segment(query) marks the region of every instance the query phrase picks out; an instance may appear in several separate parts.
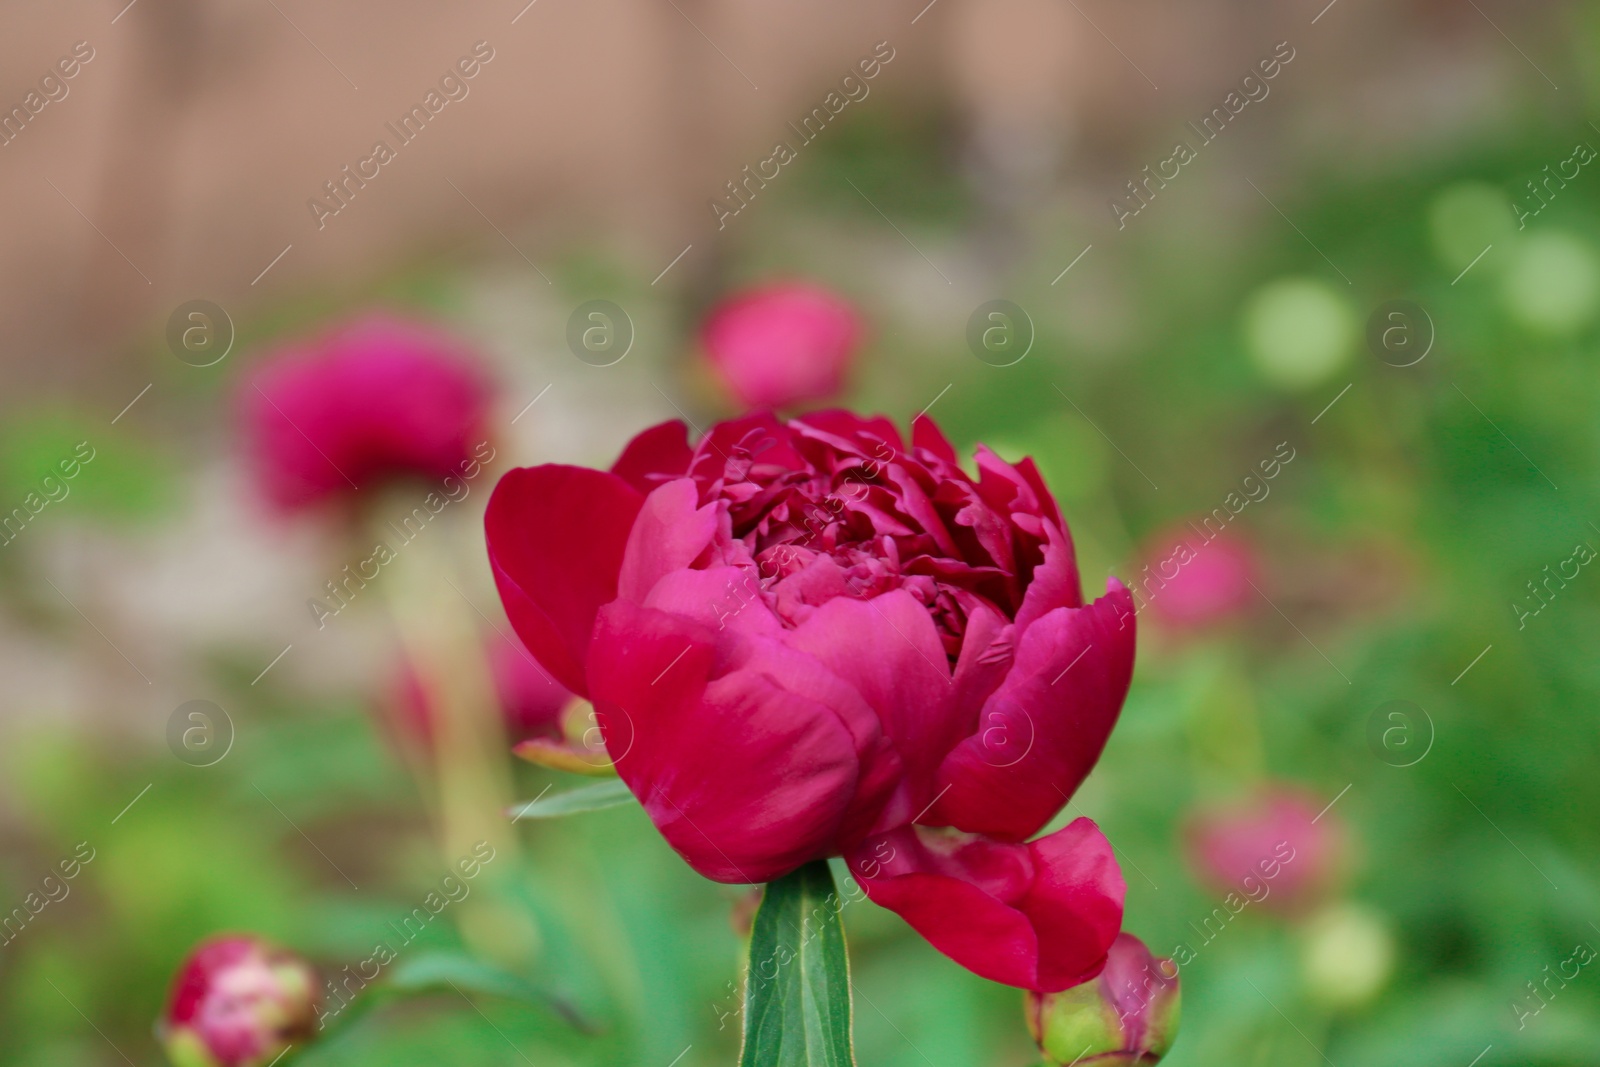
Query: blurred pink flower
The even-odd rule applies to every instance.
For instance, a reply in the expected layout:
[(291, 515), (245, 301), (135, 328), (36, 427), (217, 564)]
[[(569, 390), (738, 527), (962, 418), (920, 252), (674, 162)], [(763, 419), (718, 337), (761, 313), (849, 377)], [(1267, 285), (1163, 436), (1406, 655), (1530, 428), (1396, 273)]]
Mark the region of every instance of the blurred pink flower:
[[(572, 693), (551, 678), (518, 641), (496, 632), (487, 642), (486, 653), (507, 737), (513, 744), (533, 738), (559, 738), (561, 734), (561, 714), (574, 698)], [(401, 668), (390, 699), (397, 725), (406, 743), (431, 751), (435, 735), (435, 715), (422, 682), (408, 664)]]
[(561, 714), (575, 697), (544, 670), (516, 638), (504, 636), (497, 632), (489, 644), (490, 663), (509, 738), (514, 742), (537, 736), (559, 736)]
[(1325, 810), (1327, 802), (1295, 786), (1274, 783), (1242, 799), (1202, 809), (1188, 820), (1184, 833), (1190, 865), (1197, 879), (1220, 896), (1233, 894), (1279, 912), (1296, 912), (1315, 902), (1330, 890), (1340, 874), (1344, 852), (1344, 831), (1335, 813)]
[(1189, 525), (1154, 539), (1136, 589), (1163, 620), (1177, 627), (1204, 627), (1240, 613), (1257, 596), (1251, 585), (1258, 573), (1257, 554), (1247, 542), (1227, 532), (1211, 535), (1209, 540)]
[(297, 955), (250, 935), (231, 935), (211, 939), (196, 946), (176, 976), (164, 1014), (157, 1024), (157, 1033), (170, 1059), (180, 1067), (261, 1067), (274, 1061), (289, 1046), (312, 1037), (317, 1005), (317, 978), (311, 966)]
[(485, 440), (490, 389), (464, 342), (430, 325), (378, 312), (341, 325), (308, 340), (295, 341), (266, 355), (244, 386), (239, 399), (247, 450), (266, 496), (285, 510), (293, 510), (344, 494), (374, 489), (386, 476), (411, 475), (440, 479), (460, 473), (476, 445)]
[(713, 369), (738, 402), (751, 408), (780, 408), (804, 402), (828, 400), (838, 394), (863, 338), (866, 326), (854, 308), (842, 297), (817, 285), (788, 281), (751, 289), (730, 297), (714, 308), (702, 326), (701, 339)]

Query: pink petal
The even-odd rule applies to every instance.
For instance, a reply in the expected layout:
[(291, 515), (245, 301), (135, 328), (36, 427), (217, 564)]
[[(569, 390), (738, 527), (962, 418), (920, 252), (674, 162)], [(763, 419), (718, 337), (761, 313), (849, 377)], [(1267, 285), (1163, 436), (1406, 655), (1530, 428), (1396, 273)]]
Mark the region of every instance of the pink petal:
[(958, 709), (972, 709), (962, 721), (962, 737), (978, 729), (980, 712), (987, 700), (1005, 680), (1014, 661), (1017, 628), (983, 601), (974, 598), (968, 612), (961, 650), (953, 677), (953, 701)]
[(672, 572), (686, 568), (709, 546), (717, 528), (717, 507), (714, 503), (698, 508), (698, 491), (694, 480), (681, 478), (662, 485), (647, 496), (630, 532), (617, 586), (618, 596), (640, 604), (659, 580)]
[(585, 468), (548, 465), (511, 470), (497, 484), (486, 509), (485, 526), (489, 560), (506, 612), (521, 640), (557, 681), (580, 696), (588, 693), (584, 669), (596, 614), (600, 607), (615, 598), (625, 545), (644, 498), (618, 476)]
[(800, 432), (826, 441), (843, 450), (884, 460), (890, 454), (904, 450), (903, 440), (894, 422), (883, 416), (863, 417), (845, 409), (824, 409), (799, 416), (790, 423)]
[(1080, 818), (1058, 832), (1029, 844), (1006, 844), (968, 835), (940, 834), (907, 827), (866, 841), (846, 857), (852, 872), (873, 901), (897, 913), (941, 952), (980, 976), (1012, 986), (1046, 992), (1060, 991), (1094, 977), (1104, 966), (1108, 950), (1120, 930), (1125, 886), (1109, 843), (1091, 821)]
[(1011, 673), (984, 706), (976, 732), (957, 745), (939, 768), (939, 799), (924, 822), (1019, 841), (1037, 832), (1063, 807), (1098, 759), (1116, 721), (1131, 679), (1135, 645), (1131, 594), (1113, 579), (1109, 593), (1085, 608), (1058, 608), (1034, 622), (1021, 638)]
[(672, 420), (644, 430), (631, 440), (610, 471), (642, 493), (648, 494), (666, 480), (683, 476), (687, 471), (694, 452), (687, 442), (687, 427), (681, 420)]
[(1046, 542), (1044, 549), (1044, 562), (1034, 570), (1015, 620), (1019, 634), (1023, 632), (1038, 618), (1059, 607), (1081, 607), (1083, 603), (1080, 581), (1071, 542), (1060, 528), (1047, 522), (1044, 526)]
[(720, 479), (731, 465), (746, 473), (753, 464), (790, 470), (804, 469), (806, 464), (793, 447), (794, 430), (767, 411), (761, 411), (713, 425), (697, 446), (689, 473), (703, 483)]
[[(1045, 483), (1032, 457), (1024, 457), (1014, 465), (1015, 469), (1026, 481), (1033, 490), (1039, 502), (1042, 516), (1057, 525), (1064, 532), (1068, 531), (1057, 504)], [(1070, 534), (1068, 540), (1070, 548)]]
[(673, 571), (656, 583), (642, 602), (642, 606), (656, 609), (688, 619), (719, 633), (723, 631), (745, 635), (776, 635), (782, 632), (782, 625), (763, 599), (754, 567), (717, 566), (704, 569), (686, 569)]
[(952, 686), (947, 657), (928, 612), (903, 588), (868, 600), (840, 597), (821, 605), (789, 637), (787, 643), (816, 657), (829, 671), (853, 685), (878, 715), (912, 779), (913, 791), (920, 793), (929, 786), (939, 761), (961, 735), (962, 723), (952, 701)]
[(602, 609), (588, 666), (597, 710), (615, 767), (670, 845), (701, 874), (718, 882), (745, 883), (769, 882), (813, 858), (826, 855), (856, 793), (858, 761), (856, 742), (833, 709), (754, 670), (735, 669), (716, 677), (720, 658), (716, 633), (692, 621), (618, 600)]
[(949, 464), (959, 465), (959, 457), (942, 431), (932, 419), (923, 414), (914, 420), (912, 426), (913, 448), (925, 450)]

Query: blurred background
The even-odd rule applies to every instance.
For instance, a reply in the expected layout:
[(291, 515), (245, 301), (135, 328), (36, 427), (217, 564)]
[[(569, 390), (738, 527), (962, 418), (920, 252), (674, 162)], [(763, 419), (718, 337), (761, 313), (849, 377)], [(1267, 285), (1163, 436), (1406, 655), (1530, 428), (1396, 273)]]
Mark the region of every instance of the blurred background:
[[(605, 466), (640, 428), (677, 416), (701, 426), (738, 408), (696, 335), (709, 309), (752, 285), (800, 279), (838, 293), (866, 323), (837, 402), (907, 421), (926, 410), (958, 445), (1036, 456), (1071, 525), (1089, 592), (1114, 573), (1142, 593), (1138, 673), (1103, 762), (1062, 816), (1092, 815), (1117, 847), (1128, 883), (1126, 928), (1181, 964), (1186, 1005), (1172, 1064), (1565, 1065), (1600, 1063), (1596, 743), (1600, 412), (1600, 9), (1580, 3), (1455, 0), (1154, 3), (1143, 0), (919, 0), (875, 4), (651, 0), (311, 3), (306, 0), (72, 0), (0, 10), (0, 514), (0, 1064), (161, 1064), (152, 1030), (176, 967), (198, 939), (252, 930), (307, 955), (329, 976), (369, 955), (480, 839), (495, 843), (491, 873), (419, 939), (429, 952), (494, 962), (555, 1000), (450, 993), (372, 1011), (303, 1063), (715, 1064), (737, 1056), (742, 889), (704, 882), (673, 855), (635, 806), (511, 825), (498, 806), (571, 785), (570, 776), (449, 743), (419, 729), (407, 650), (506, 628), (484, 558), (480, 515), (493, 480), (510, 467), (555, 461)], [(493, 459), (396, 565), (330, 618), (309, 606), (371, 549), (343, 513), (287, 514), (266, 504), (241, 440), (241, 393), (273, 352), (376, 306), (453, 332), (493, 382)], [(945, 961), (889, 912), (847, 907), (863, 1065), (1018, 1065), (1035, 1061), (1017, 994)], [(600, 359), (581, 339), (592, 300), (630, 343)], [(1283, 839), (1297, 856), (1263, 891), (1247, 859)], [(1166, 561), (1222, 536), (1176, 579)]]

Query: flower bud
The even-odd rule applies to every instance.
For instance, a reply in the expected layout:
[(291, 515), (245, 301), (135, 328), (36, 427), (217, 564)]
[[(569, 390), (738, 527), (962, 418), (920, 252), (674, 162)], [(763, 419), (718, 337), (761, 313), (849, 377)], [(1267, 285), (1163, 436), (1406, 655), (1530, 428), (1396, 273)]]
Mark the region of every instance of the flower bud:
[(291, 1046), (312, 1036), (316, 1016), (317, 980), (311, 965), (296, 955), (253, 936), (224, 936), (205, 941), (191, 953), (175, 979), (164, 1015), (157, 1025), (157, 1035), (175, 1067), (265, 1067)]
[(1027, 993), (1028, 1029), (1052, 1066), (1086, 1061), (1101, 1065), (1155, 1065), (1170, 1049), (1178, 1028), (1180, 1013), (1179, 969), (1171, 959), (1154, 957), (1140, 939), (1123, 932), (1114, 940), (1104, 969), (1096, 979), (1055, 994)]
[(1371, 908), (1352, 902), (1330, 905), (1313, 916), (1307, 924), (1302, 947), (1301, 966), (1307, 990), (1318, 1003), (1336, 1010), (1351, 1010), (1365, 1005), (1380, 991), (1392, 972), (1395, 954), (1394, 940), (1385, 917)]
[(1250, 903), (1281, 914), (1303, 914), (1308, 907), (1326, 898), (1341, 877), (1346, 849), (1344, 828), (1336, 813), (1324, 810), (1324, 801), (1296, 787), (1273, 784), (1240, 800), (1200, 810), (1186, 825), (1185, 834), (1189, 863), (1197, 879), (1220, 897)]
[(411, 476), (431, 481), (439, 499), (464, 500), (471, 482), (496, 455), (488, 439), (492, 390), (469, 344), (432, 325), (384, 313), (373, 313), (337, 325), (318, 335), (294, 340), (264, 355), (252, 370), (237, 400), (245, 448), (265, 496), (287, 514), (335, 499), (368, 492), (398, 477)]
[(714, 308), (701, 329), (701, 341), (714, 371), (734, 398), (747, 407), (783, 407), (804, 402), (826, 400), (838, 394), (865, 332), (863, 321), (850, 304), (826, 288), (806, 283), (778, 283), (740, 293)]
[(617, 772), (606, 748), (598, 714), (590, 702), (574, 697), (561, 712), (559, 718), (559, 736), (552, 736), (547, 732), (521, 740), (511, 749), (515, 755), (536, 765), (565, 772), (595, 777), (617, 777)]
[(1135, 582), (1159, 617), (1174, 628), (1200, 631), (1225, 622), (1256, 603), (1257, 595), (1251, 584), (1260, 572), (1256, 552), (1248, 542), (1228, 532), (1217, 533), (1197, 522), (1154, 540), (1147, 554), (1149, 561)]
[(1323, 280), (1293, 277), (1275, 280), (1261, 287), (1250, 298), (1245, 306), (1244, 327), (1246, 347), (1259, 371), (1272, 385), (1288, 390), (1303, 390), (1322, 383), (1348, 360), (1359, 336), (1359, 326), (1346, 297)]
[(1502, 296), (1509, 310), (1523, 324), (1538, 332), (1558, 336), (1575, 333), (1593, 320), (1600, 307), (1600, 257), (1586, 241), (1570, 233), (1546, 230), (1529, 236), (1516, 247), (1502, 279)]

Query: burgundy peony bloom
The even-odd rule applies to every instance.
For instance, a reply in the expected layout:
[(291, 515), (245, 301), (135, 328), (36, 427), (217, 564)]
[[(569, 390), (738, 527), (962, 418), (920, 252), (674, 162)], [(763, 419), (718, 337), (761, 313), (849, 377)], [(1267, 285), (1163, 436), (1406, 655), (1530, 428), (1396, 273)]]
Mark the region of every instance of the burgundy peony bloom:
[(1155, 957), (1137, 937), (1124, 933), (1117, 936), (1104, 969), (1095, 981), (1063, 992), (1044, 994), (1029, 992), (1026, 1003), (1028, 1028), (1050, 1065), (1083, 1064), (1098, 1067), (1130, 1067), (1156, 1064), (1168, 1052), (1175, 1038), (1181, 1010), (1178, 968), (1172, 959)]
[(510, 471), (494, 490), (486, 515), (489, 556), (503, 601), (518, 634), (558, 681), (594, 702), (615, 767), (670, 844), (702, 875), (730, 884), (771, 881), (820, 856), (843, 855), (871, 898), (899, 913), (941, 951), (982, 976), (1024, 988), (1057, 991), (1096, 975), (1120, 926), (1124, 885), (1108, 842), (1087, 818), (1033, 842), (1098, 760), (1130, 682), (1135, 644), (1130, 594), (1113, 580), (1105, 598), (1083, 604), (1069, 535), (1031, 460), (1012, 465), (980, 447), (974, 481), (931, 420), (918, 419), (909, 448), (889, 421), (830, 410), (784, 423), (765, 413), (719, 424), (692, 449), (681, 422), (664, 423), (635, 437), (610, 472), (554, 465)]
[(1322, 897), (1339, 876), (1344, 849), (1342, 826), (1333, 813), (1324, 811), (1326, 802), (1297, 788), (1275, 784), (1243, 799), (1203, 809), (1190, 819), (1184, 831), (1191, 867), (1199, 880), (1220, 896), (1231, 894), (1280, 912), (1298, 911)]
[[(561, 736), (561, 715), (573, 699), (573, 694), (550, 677), (515, 639), (496, 634), (488, 639), (486, 650), (492, 679), (507, 737), (514, 743), (534, 738), (557, 738)], [(389, 702), (396, 712), (399, 727), (409, 741), (423, 748), (431, 748), (434, 736), (434, 713), (422, 683), (407, 663), (400, 670)]]
[(1141, 583), (1151, 606), (1164, 621), (1181, 628), (1203, 628), (1231, 618), (1256, 601), (1258, 596), (1251, 584), (1259, 574), (1256, 555), (1248, 543), (1230, 533), (1211, 534), (1210, 539), (1187, 527), (1154, 540)]
[(826, 289), (806, 283), (779, 283), (740, 293), (715, 307), (702, 326), (702, 342), (714, 369), (735, 398), (747, 408), (784, 407), (808, 401), (828, 400), (838, 394), (864, 334), (862, 319), (848, 302)]
[(317, 1000), (317, 977), (308, 963), (292, 953), (251, 936), (223, 936), (201, 943), (190, 955), (176, 977), (164, 1015), (157, 1025), (158, 1037), (176, 1067), (263, 1067), (276, 1059), (288, 1046), (309, 1039), (313, 1032)]
[(267, 497), (287, 511), (351, 492), (370, 490), (389, 476), (410, 474), (439, 480), (458, 473), (485, 437), (490, 392), (465, 343), (431, 326), (378, 313), (343, 325), (305, 342), (296, 342), (268, 356), (246, 383), (239, 397), (248, 449)]

